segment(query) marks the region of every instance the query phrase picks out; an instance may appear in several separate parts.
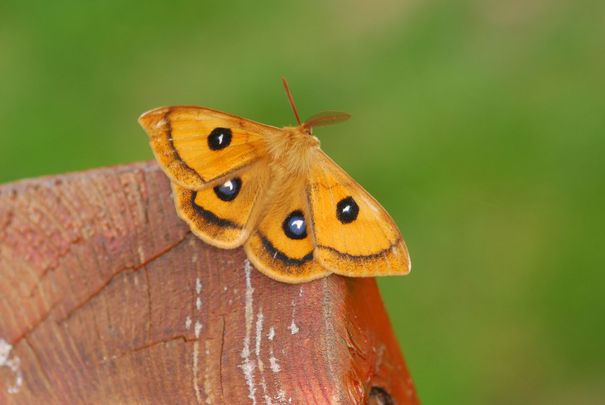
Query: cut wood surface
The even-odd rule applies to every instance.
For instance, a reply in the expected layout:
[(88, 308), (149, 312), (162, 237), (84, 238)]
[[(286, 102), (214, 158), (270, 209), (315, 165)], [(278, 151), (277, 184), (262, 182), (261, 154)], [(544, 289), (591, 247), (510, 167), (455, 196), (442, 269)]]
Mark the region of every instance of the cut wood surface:
[(335, 275), (303, 285), (288, 285), (266, 278), (249, 264), (242, 249), (222, 250), (208, 246), (196, 238), (175, 214), (168, 180), (154, 162), (149, 162), (36, 179), (0, 186), (0, 404), (363, 404), (418, 404), (412, 381), (389, 323), (374, 279), (347, 279)]

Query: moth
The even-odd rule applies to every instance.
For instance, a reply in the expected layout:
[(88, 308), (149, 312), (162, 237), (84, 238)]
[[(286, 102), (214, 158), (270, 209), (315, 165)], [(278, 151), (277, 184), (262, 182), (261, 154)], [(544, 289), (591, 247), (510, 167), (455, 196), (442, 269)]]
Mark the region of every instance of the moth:
[(288, 283), (303, 283), (334, 273), (345, 276), (360, 277), (408, 274), (411, 266), (407, 248), (395, 223), (383, 207), (328, 156), (320, 148), (320, 141), (312, 134), (313, 128), (345, 120), (350, 116), (344, 113), (321, 113), (302, 123), (285, 79), (283, 85), (299, 125), (292, 127), (278, 128), (207, 108), (191, 106), (162, 107), (146, 112), (138, 120), (149, 136), (152, 149), (160, 165), (171, 181), (177, 213), (187, 223), (194, 234), (210, 245), (226, 249), (243, 246), (248, 258), (259, 271), (276, 280)]

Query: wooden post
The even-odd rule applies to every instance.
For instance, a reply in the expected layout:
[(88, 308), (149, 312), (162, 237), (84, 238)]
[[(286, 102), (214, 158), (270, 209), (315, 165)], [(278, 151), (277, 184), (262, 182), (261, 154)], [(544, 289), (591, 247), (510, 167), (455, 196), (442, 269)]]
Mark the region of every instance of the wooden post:
[(302, 285), (285, 285), (263, 276), (248, 263), (242, 250), (221, 250), (206, 245), (191, 234), (185, 224), (176, 217), (167, 179), (153, 161), (19, 182), (0, 187), (0, 404), (111, 404), (115, 403), (224, 404), (362, 404), (418, 404), (414, 388), (392, 331), (374, 279), (349, 279), (333, 276)]

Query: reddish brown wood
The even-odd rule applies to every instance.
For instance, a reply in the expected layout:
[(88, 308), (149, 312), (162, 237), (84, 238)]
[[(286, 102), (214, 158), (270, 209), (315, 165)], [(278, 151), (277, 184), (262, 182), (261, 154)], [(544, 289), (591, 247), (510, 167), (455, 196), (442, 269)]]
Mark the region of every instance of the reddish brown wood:
[(249, 266), (241, 249), (229, 251), (209, 247), (193, 236), (175, 214), (168, 181), (154, 163), (143, 163), (20, 182), (0, 187), (0, 404), (221, 403), (289, 404), (334, 403), (417, 404), (416, 394), (373, 279), (347, 279), (335, 276), (303, 285), (287, 285), (269, 279)]

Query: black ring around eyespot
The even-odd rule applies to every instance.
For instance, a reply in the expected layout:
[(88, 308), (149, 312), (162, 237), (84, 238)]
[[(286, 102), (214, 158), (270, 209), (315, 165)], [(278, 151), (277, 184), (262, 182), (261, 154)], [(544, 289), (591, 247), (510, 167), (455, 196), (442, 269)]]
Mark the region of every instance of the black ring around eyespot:
[(207, 139), (208, 141), (208, 145), (211, 150), (221, 150), (225, 148), (230, 145), (232, 138), (232, 133), (231, 129), (219, 127), (212, 130)]
[(233, 201), (237, 196), (241, 190), (242, 182), (240, 178), (236, 177), (236, 178), (231, 179), (220, 185), (215, 186), (213, 190), (219, 199), (223, 201)]
[(289, 214), (287, 218), (283, 221), (282, 227), (286, 235), (287, 236), (292, 239), (302, 239), (306, 238), (307, 234), (306, 227), (306, 223), (303, 212), (299, 210), (296, 210)]
[(337, 217), (340, 222), (344, 224), (350, 223), (356, 220), (359, 213), (359, 206), (351, 196), (349, 196), (337, 202), (336, 213)]

